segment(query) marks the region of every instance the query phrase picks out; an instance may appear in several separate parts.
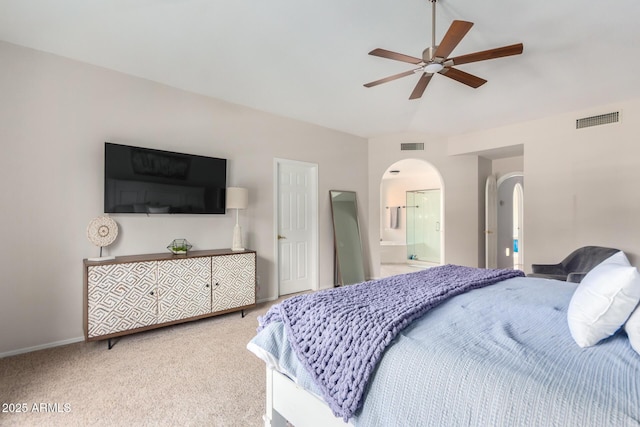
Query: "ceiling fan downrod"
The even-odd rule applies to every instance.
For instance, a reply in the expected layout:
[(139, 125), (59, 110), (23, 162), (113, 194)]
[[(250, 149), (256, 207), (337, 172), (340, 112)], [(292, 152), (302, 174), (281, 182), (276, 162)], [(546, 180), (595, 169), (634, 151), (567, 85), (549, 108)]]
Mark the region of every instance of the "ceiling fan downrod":
[(432, 46), (435, 50), (435, 43), (436, 13), (436, 1), (438, 0), (429, 0), (432, 4), (432, 39), (431, 48)]
[[(435, 68), (433, 66), (428, 69), (427, 72), (431, 73), (440, 71), (443, 68), (440, 66), (436, 66), (435, 53), (438, 46), (436, 44), (436, 0), (429, 0), (432, 5), (432, 40), (431, 45), (424, 49), (422, 53), (423, 69), (424, 71), (424, 65), (429, 65), (433, 64)], [(436, 64), (440, 64), (439, 60)]]

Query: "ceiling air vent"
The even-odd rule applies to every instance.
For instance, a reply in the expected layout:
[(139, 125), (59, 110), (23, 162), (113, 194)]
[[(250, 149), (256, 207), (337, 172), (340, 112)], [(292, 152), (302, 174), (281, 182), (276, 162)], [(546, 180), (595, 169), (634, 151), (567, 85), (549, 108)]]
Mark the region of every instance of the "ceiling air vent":
[(619, 111), (610, 113), (594, 116), (578, 119), (576, 121), (576, 129), (578, 129), (595, 126), (606, 124), (615, 123), (619, 122)]
[(424, 143), (401, 143), (401, 151), (412, 150), (424, 150)]

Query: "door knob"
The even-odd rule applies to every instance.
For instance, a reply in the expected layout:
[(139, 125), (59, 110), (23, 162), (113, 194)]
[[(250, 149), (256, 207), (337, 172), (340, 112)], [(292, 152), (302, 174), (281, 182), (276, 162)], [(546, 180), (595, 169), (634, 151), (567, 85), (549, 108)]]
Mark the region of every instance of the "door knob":
[(285, 239), (286, 239), (286, 237), (281, 235), (279, 235), (277, 236), (278, 240)]

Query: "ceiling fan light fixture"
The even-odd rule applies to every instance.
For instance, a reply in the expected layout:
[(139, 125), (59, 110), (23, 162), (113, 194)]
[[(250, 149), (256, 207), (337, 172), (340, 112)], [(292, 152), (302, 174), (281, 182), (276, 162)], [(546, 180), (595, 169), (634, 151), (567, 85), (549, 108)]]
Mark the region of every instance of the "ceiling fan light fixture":
[(427, 64), (424, 68), (424, 71), (430, 73), (436, 73), (440, 71), (444, 68), (442, 64), (440, 63), (429, 63), (431, 64)]

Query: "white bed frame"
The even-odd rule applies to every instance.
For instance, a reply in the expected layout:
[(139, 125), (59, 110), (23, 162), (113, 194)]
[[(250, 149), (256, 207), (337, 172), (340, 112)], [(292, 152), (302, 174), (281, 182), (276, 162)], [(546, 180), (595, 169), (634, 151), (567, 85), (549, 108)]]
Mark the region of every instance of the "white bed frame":
[(263, 418), (266, 427), (286, 427), (292, 425), (296, 427), (341, 427), (352, 426), (339, 418), (335, 417), (329, 407), (322, 399), (299, 386), (286, 376), (267, 366), (266, 371), (266, 412)]

